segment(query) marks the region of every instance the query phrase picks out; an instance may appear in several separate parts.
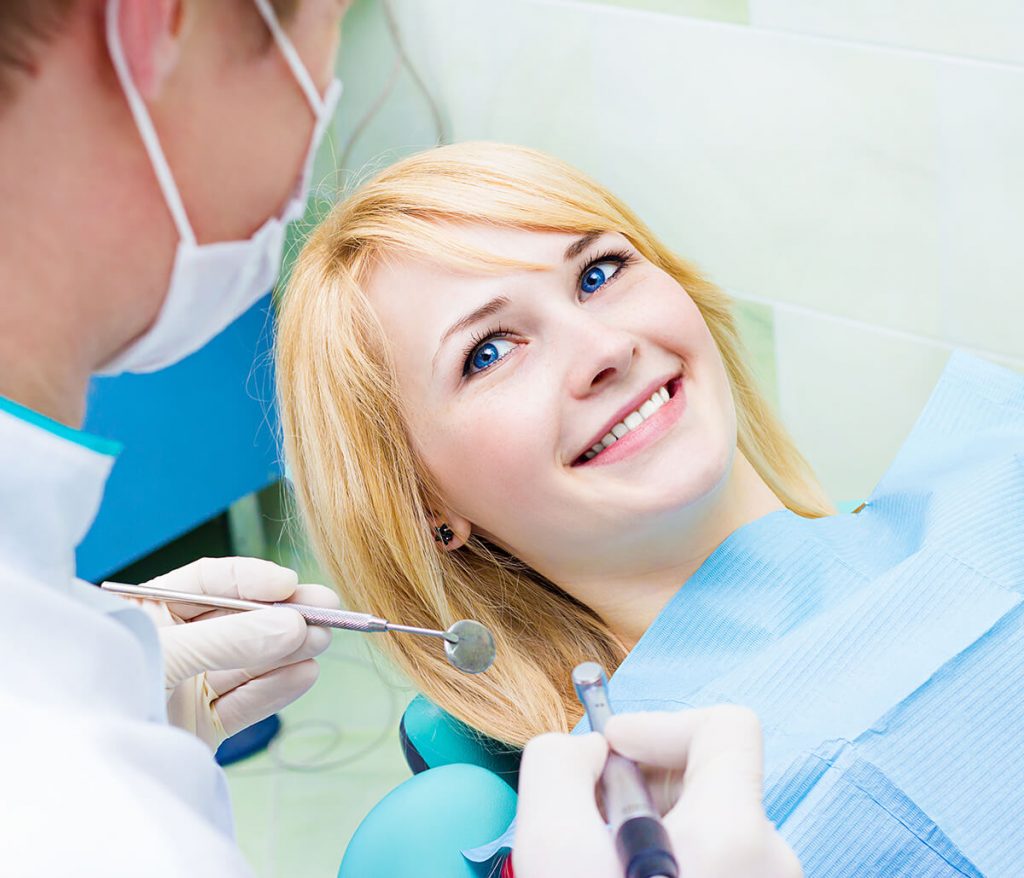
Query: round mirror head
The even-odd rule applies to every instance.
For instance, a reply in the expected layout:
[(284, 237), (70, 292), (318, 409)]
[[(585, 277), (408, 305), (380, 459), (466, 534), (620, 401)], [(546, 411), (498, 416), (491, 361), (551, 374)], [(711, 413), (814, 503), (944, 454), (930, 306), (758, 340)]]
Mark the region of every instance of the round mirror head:
[(444, 646), (447, 657), (451, 664), (464, 672), (472, 674), (484, 672), (492, 665), (496, 653), (494, 639), (490, 631), (480, 623), (472, 620), (461, 620), (447, 628), (447, 633), (455, 635), (458, 639), (455, 643), (446, 640)]

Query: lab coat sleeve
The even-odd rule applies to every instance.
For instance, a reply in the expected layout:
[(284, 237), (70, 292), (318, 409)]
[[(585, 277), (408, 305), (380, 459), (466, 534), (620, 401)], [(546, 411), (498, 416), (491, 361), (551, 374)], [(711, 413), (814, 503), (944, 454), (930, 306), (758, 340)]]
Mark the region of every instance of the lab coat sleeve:
[[(0, 748), (5, 764), (0, 801), (0, 872), (25, 878), (61, 875), (98, 876), (105, 878), (192, 876), (242, 878), (251, 874), (229, 831), (225, 832), (163, 782), (152, 761), (160, 758), (158, 769), (172, 769), (176, 763), (187, 773), (189, 761), (211, 757), (192, 747), (184, 732), (150, 723), (127, 723), (120, 719), (59, 713), (0, 694)], [(213, 765), (204, 776), (223, 780), (223, 774)], [(222, 790), (212, 789), (211, 798), (226, 794)], [(154, 757), (164, 746), (163, 757)]]

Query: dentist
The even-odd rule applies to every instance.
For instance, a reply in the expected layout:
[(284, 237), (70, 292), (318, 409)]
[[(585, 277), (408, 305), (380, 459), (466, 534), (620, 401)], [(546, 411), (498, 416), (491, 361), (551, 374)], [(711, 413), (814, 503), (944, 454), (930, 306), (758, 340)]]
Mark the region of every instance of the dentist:
[[(235, 844), (225, 780), (210, 754), (224, 737), (272, 713), (305, 692), (317, 677), (314, 657), (327, 646), (330, 634), (285, 609), (196, 618), (194, 610), (135, 606), (74, 579), (74, 550), (95, 516), (116, 449), (112, 443), (80, 431), (91, 374), (154, 371), (199, 349), (274, 286), (286, 223), (303, 212), (312, 159), (341, 92), (333, 73), (341, 20), (351, 0), (6, 0), (0, 9), (0, 494), (0, 784), (0, 871), (13, 875), (247, 875), (249, 870)], [(336, 605), (334, 593), (320, 586), (299, 586), (293, 572), (257, 559), (205, 559), (161, 578), (165, 587), (253, 598)]]

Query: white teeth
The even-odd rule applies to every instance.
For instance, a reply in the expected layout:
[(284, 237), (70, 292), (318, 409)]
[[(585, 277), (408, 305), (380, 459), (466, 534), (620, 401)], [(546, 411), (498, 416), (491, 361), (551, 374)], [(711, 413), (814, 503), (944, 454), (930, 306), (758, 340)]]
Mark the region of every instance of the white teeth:
[(643, 422), (644, 418), (640, 413), (635, 411), (626, 417), (623, 422), (630, 430), (635, 429)]
[(613, 444), (629, 432), (639, 426), (665, 404), (671, 398), (666, 387), (662, 387), (641, 405), (639, 409), (627, 415), (625, 419), (615, 424), (602, 439), (582, 455), (585, 460), (590, 460), (606, 448)]

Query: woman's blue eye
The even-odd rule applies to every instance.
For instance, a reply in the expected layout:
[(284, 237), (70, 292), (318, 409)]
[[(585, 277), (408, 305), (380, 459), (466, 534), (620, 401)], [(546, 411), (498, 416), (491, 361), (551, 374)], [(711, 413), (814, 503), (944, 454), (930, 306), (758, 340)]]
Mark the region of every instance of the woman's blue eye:
[(515, 344), (507, 339), (494, 337), (479, 345), (472, 351), (467, 361), (465, 372), (471, 374), (481, 371), (491, 366), (509, 353)]
[(605, 260), (593, 264), (586, 269), (581, 278), (581, 290), (587, 294), (595, 292), (613, 276), (621, 268), (622, 262)]

